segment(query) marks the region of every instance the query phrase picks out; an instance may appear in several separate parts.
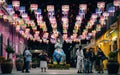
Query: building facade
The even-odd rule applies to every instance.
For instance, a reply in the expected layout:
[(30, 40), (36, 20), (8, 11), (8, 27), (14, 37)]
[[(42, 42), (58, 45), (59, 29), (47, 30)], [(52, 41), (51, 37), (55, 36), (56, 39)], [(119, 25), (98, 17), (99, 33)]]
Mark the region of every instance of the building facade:
[(8, 44), (14, 48), (15, 53), (10, 55), (10, 58), (14, 59), (13, 61), (15, 60), (16, 56), (15, 58), (16, 54), (19, 54), (23, 52), (25, 45), (25, 40), (21, 35), (16, 32), (14, 27), (8, 22), (6, 20), (6, 22), (2, 19), (0, 19), (0, 56), (5, 56), (3, 57), (7, 58), (7, 54), (5, 49)]

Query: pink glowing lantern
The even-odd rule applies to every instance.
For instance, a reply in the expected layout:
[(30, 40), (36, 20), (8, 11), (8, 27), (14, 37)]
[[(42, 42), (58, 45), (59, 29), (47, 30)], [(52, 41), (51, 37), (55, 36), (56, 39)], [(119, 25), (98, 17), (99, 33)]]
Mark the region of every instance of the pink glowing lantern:
[(106, 17), (102, 16), (101, 15), (100, 20), (101, 25), (105, 25), (105, 18)]
[(117, 7), (120, 6), (120, 0), (114, 0), (113, 4), (115, 4), (113, 5)]
[(68, 12), (69, 10), (69, 5), (62, 5), (62, 11), (64, 11)]
[(16, 14), (15, 15), (14, 13), (13, 18), (15, 21), (18, 17), (18, 15)]
[(87, 4), (80, 4), (79, 6), (79, 10), (80, 9), (82, 13), (86, 13), (87, 11), (86, 12), (87, 8)]
[(49, 19), (51, 24), (55, 24), (56, 22), (56, 21), (55, 17), (50, 17)]
[(72, 43), (72, 42), (71, 38), (67, 38), (65, 41), (67, 42), (65, 43)]
[(62, 20), (64, 23), (68, 23), (68, 18), (66, 17), (62, 17)]
[(47, 32), (45, 32), (43, 36), (43, 38), (48, 39), (49, 33)]
[(103, 15), (106, 21), (108, 19), (109, 13), (108, 12), (104, 12)]
[(32, 11), (36, 11), (38, 8), (38, 4), (30, 4), (30, 8)]
[(98, 14), (92, 14), (91, 18), (95, 20), (96, 20), (98, 16), (96, 15)]
[(20, 1), (16, 0), (11, 2), (13, 3), (12, 4), (15, 10), (19, 10), (20, 5)]
[(20, 30), (20, 25), (17, 25), (16, 27), (16, 31), (19, 32)]
[(5, 21), (9, 20), (8, 19), (8, 15), (3, 15), (4, 22)]
[(83, 19), (83, 17), (79, 16), (77, 16), (76, 19), (78, 21), (81, 23)]
[(105, 2), (99, 2), (98, 1), (97, 6), (99, 9), (100, 10), (104, 11), (105, 6)]
[(30, 29), (28, 28), (27, 29), (26, 27), (25, 32), (27, 35), (30, 31)]
[(54, 11), (54, 5), (47, 5), (47, 11)]
[(0, 0), (0, 4), (4, 4), (5, 2), (5, 0)]
[(96, 35), (96, 30), (93, 30), (92, 32), (92, 36), (95, 37)]

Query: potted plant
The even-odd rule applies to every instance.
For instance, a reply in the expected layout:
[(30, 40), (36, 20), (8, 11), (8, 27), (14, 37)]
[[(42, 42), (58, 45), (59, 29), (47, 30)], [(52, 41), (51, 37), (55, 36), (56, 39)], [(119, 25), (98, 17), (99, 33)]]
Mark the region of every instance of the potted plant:
[(23, 56), (22, 54), (18, 54), (17, 56), (16, 54), (16, 67), (17, 71), (21, 71), (23, 67), (24, 63)]
[(14, 53), (13, 47), (9, 45), (7, 45), (5, 49), (7, 53), (7, 59), (4, 60), (1, 64), (1, 72), (5, 74), (7, 73), (11, 73), (13, 68), (13, 63), (12, 59), (9, 58), (10, 53)]
[(36, 68), (37, 66), (37, 58), (33, 58), (32, 61), (32, 68)]
[(114, 51), (111, 51), (109, 54), (108, 62), (107, 65), (107, 69), (109, 74), (118, 74), (119, 66), (119, 64), (117, 60), (118, 50)]

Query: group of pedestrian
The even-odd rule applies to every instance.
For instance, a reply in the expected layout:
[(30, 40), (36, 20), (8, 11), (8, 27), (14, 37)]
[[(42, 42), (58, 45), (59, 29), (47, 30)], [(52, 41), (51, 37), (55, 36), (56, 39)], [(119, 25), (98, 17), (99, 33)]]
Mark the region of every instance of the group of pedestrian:
[(97, 51), (95, 55), (94, 48), (88, 48), (90, 49), (84, 48), (83, 49), (81, 45), (80, 45), (76, 52), (77, 58), (77, 66), (76, 66), (78, 70), (77, 73), (83, 73), (81, 72), (88, 73), (93, 73), (93, 66), (97, 66), (98, 70), (97, 68), (98, 73), (103, 73), (103, 60), (107, 59), (105, 55), (102, 50), (98, 47), (97, 46)]
[[(24, 74), (24, 72), (29, 73), (30, 71), (29, 72), (30, 67), (30, 64), (32, 60), (32, 55), (29, 49), (25, 48), (25, 50), (23, 52), (23, 58), (24, 56), (23, 60), (24, 58), (24, 63), (22, 71)], [(49, 61), (49, 59), (47, 55), (44, 51), (41, 51), (39, 55), (40, 63), (41, 72), (46, 72), (47, 66), (47, 61)]]

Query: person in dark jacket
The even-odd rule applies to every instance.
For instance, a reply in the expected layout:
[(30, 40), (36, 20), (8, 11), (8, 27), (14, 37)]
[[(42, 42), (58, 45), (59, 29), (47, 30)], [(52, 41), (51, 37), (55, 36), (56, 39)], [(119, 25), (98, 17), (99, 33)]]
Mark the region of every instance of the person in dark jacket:
[(26, 64), (25, 61), (26, 61), (25, 56), (25, 52), (27, 49), (26, 47), (25, 50), (23, 52), (23, 56), (24, 64), (22, 70), (23, 74), (25, 69)]
[(89, 58), (90, 64), (89, 62), (89, 67), (90, 73), (93, 73), (92, 69), (93, 69), (94, 60), (95, 58), (94, 49), (93, 48), (89, 48), (88, 52)]
[(103, 70), (103, 58), (107, 58), (106, 57), (102, 50), (98, 47), (97, 48), (96, 62), (96, 66), (98, 67), (98, 73), (104, 73)]
[(84, 71), (85, 73), (89, 73), (89, 58), (88, 60), (89, 56), (86, 48), (84, 48), (83, 51), (84, 59), (83, 57), (84, 65)]

